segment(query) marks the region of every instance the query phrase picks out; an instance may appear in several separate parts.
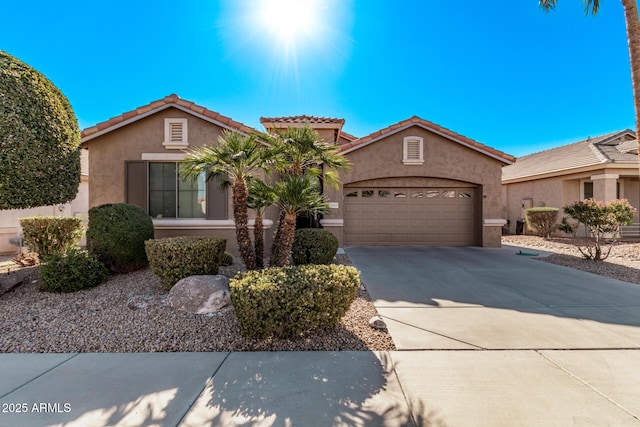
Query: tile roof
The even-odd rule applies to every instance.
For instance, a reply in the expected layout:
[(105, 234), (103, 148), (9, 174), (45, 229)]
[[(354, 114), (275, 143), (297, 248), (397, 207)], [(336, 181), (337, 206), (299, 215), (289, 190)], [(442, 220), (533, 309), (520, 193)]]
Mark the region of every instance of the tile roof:
[(302, 115), (299, 116), (271, 117), (261, 117), (260, 120), (261, 124), (268, 123), (297, 124), (335, 124), (344, 125), (345, 121), (344, 119)]
[(189, 101), (184, 100), (174, 93), (170, 95), (112, 118), (106, 121), (85, 129), (80, 133), (83, 140), (95, 137), (116, 129), (124, 125), (158, 111), (172, 106), (177, 107), (185, 111), (197, 114), (220, 124), (225, 127), (245, 133), (255, 133), (256, 130), (237, 121)]
[(507, 164), (511, 164), (516, 158), (512, 156), (471, 139), (432, 122), (423, 119), (417, 116), (404, 120), (366, 136), (340, 146), (340, 152), (350, 152), (389, 135), (400, 131), (414, 125), (420, 126), (430, 131), (447, 137), (500, 160)]
[(576, 142), (518, 158), (514, 164), (503, 168), (502, 181), (531, 177), (544, 174), (565, 171), (578, 168), (616, 162), (638, 162), (638, 155), (628, 152), (622, 152), (618, 149), (619, 145), (625, 148), (630, 145), (627, 139), (634, 138), (631, 142), (636, 143), (634, 131), (622, 130)]

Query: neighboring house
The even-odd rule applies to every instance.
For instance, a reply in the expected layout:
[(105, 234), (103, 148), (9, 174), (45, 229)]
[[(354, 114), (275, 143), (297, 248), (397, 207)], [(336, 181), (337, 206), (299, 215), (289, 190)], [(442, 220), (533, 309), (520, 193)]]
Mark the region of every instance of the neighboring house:
[[(14, 254), (18, 253), (20, 249), (19, 242), (22, 235), (22, 230), (20, 226), (19, 219), (38, 215), (45, 216), (76, 216), (84, 218), (86, 221), (88, 214), (88, 190), (89, 192), (88, 155), (87, 150), (81, 150), (81, 179), (76, 197), (73, 201), (64, 204), (27, 209), (0, 210), (0, 254)], [(84, 245), (84, 236), (81, 242)]]
[[(357, 138), (342, 131), (344, 120), (309, 116), (261, 118), (261, 122), (267, 130), (309, 125), (325, 140), (340, 145), (340, 150), (353, 164), (351, 172), (341, 174), (342, 184), (338, 190), (324, 188), (331, 210), (320, 223), (337, 236), (341, 245), (469, 245), (499, 247), (503, 221), (500, 187), (501, 167), (515, 161), (513, 157), (422, 119), (414, 117), (362, 138)], [(89, 197), (89, 207), (107, 203), (126, 202), (143, 207), (152, 216), (157, 237), (195, 234), (227, 237), (229, 250), (237, 252), (230, 193), (212, 182), (184, 183), (179, 174), (178, 164), (185, 156), (184, 150), (215, 142), (225, 129), (246, 134), (256, 132), (252, 128), (174, 95), (171, 95), (82, 131), (82, 146), (88, 149), (91, 174)], [(276, 212), (273, 208), (266, 214), (267, 244), (268, 248)]]
[(511, 234), (516, 231), (517, 221), (523, 221), (524, 209), (539, 206), (556, 207), (561, 209), (571, 203), (589, 198), (593, 198), (600, 201), (609, 201), (625, 197), (636, 208), (640, 207), (639, 193), (638, 149), (634, 131), (623, 130), (521, 157), (513, 164), (503, 168), (502, 183), (505, 216), (509, 221)]

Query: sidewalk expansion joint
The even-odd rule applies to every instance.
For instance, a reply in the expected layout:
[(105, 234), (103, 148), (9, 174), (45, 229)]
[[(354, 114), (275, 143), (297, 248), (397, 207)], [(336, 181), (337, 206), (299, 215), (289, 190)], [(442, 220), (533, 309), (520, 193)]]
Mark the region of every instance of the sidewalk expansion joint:
[(227, 352), (227, 354), (219, 365), (215, 370), (210, 376), (200, 391), (191, 402), (186, 410), (182, 415), (176, 425), (179, 426), (183, 423), (185, 416), (190, 412), (193, 407), (195, 403), (203, 393), (207, 387), (213, 380), (213, 379), (217, 373), (224, 364), (231, 354), (233, 352)]
[(4, 399), (4, 398), (20, 389), (29, 384), (60, 366), (66, 363), (80, 354), (81, 353), (75, 353), (70, 357), (50, 368), (33, 378), (23, 384), (22, 384), (10, 391), (0, 396), (0, 400)]
[(633, 417), (638, 420), (640, 420), (640, 416), (634, 413), (621, 404), (609, 397), (594, 386), (593, 386), (585, 380), (584, 380), (563, 366), (559, 363), (555, 361), (543, 354), (538, 351), (536, 351), (537, 354), (566, 373), (577, 381), (581, 383), (605, 399)]

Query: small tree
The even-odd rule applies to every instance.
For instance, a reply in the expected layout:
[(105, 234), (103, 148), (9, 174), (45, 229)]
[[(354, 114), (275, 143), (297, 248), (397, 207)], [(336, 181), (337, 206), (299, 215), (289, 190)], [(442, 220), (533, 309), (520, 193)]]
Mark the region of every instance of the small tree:
[[(572, 222), (565, 216), (559, 229), (574, 236), (578, 249), (585, 259), (599, 261), (607, 259), (613, 246), (619, 239), (621, 226), (632, 224), (636, 211), (626, 199), (616, 200), (608, 202), (599, 202), (592, 199), (587, 199), (564, 207), (564, 213), (574, 220)], [(603, 245), (609, 245), (603, 252)]]
[(553, 232), (557, 227), (556, 225), (559, 209), (551, 207), (537, 207), (533, 208), (525, 209), (525, 217), (527, 226), (535, 231), (537, 235), (546, 239), (550, 237)]

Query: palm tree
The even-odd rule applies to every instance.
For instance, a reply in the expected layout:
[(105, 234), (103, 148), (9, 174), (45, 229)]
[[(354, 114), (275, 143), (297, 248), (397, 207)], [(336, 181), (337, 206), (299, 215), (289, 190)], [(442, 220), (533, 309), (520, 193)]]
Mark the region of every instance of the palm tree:
[(319, 181), (311, 175), (304, 175), (300, 176), (285, 176), (273, 186), (277, 197), (276, 203), (283, 213), (283, 217), (279, 249), (271, 264), (280, 267), (287, 265), (293, 242), (295, 231), (297, 215), (301, 213), (308, 213), (315, 216), (324, 213), (328, 210), (328, 205), (320, 191)]
[[(324, 181), (337, 188), (339, 183), (339, 171), (349, 171), (351, 165), (347, 159), (339, 153), (339, 146), (321, 140), (317, 132), (308, 125), (301, 127), (290, 127), (282, 131), (277, 130), (270, 134), (260, 134), (260, 138), (268, 142), (273, 153), (271, 159), (278, 159), (271, 164), (274, 170), (284, 178), (289, 177), (300, 177), (304, 175), (316, 177), (323, 177)], [(277, 264), (277, 259), (281, 259), (286, 256), (280, 253), (281, 249), (286, 246), (282, 243), (283, 231), (285, 224), (285, 213), (281, 208), (278, 224), (274, 235), (271, 254), (271, 265)]]
[(248, 208), (247, 204), (248, 194), (247, 181), (260, 170), (265, 170), (268, 159), (267, 152), (256, 139), (253, 135), (246, 136), (236, 132), (226, 131), (218, 139), (218, 143), (204, 146), (190, 150), (181, 166), (181, 171), (187, 177), (193, 179), (205, 172), (207, 180), (220, 177), (226, 177), (231, 184), (233, 209), (237, 241), (242, 259), (249, 270), (256, 270), (256, 260), (250, 237), (248, 226)]
[(264, 238), (263, 217), (265, 209), (275, 203), (277, 197), (273, 187), (258, 178), (253, 178), (249, 180), (248, 191), (248, 198), (247, 203), (249, 208), (254, 210), (256, 214), (254, 229), (254, 242), (256, 265), (258, 269), (264, 268)]
[[(636, 131), (636, 135), (638, 151), (640, 152), (640, 139), (637, 135), (640, 130), (640, 22), (636, 0), (621, 0), (624, 9), (631, 69), (632, 81), (632, 87), (634, 100)], [(585, 7), (585, 13), (590, 13), (596, 15), (600, 6), (599, 0), (583, 0)], [(555, 9), (557, 0), (539, 0), (539, 5), (547, 12)], [(640, 162), (639, 164), (639, 173), (640, 171)]]

